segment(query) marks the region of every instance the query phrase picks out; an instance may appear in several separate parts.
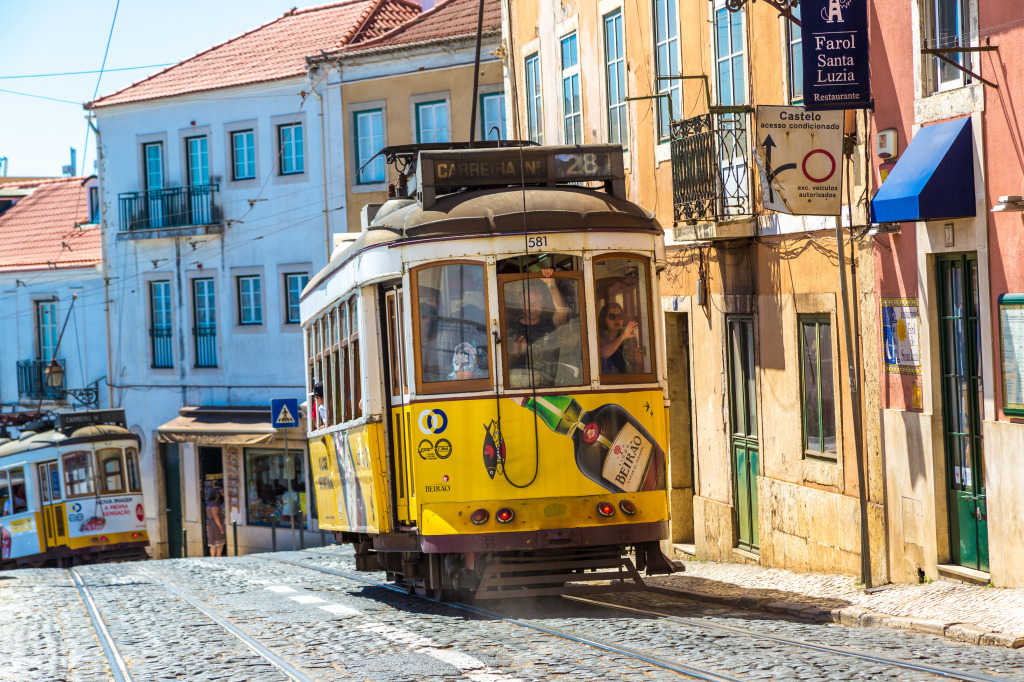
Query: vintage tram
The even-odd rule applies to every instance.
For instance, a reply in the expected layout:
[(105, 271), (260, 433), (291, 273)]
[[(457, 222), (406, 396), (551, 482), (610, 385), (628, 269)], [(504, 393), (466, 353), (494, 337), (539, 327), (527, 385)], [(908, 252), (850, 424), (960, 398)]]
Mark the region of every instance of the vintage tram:
[(639, 571), (666, 573), (676, 569), (659, 548), (669, 529), (665, 450), (668, 438), (666, 376), (657, 276), (664, 261), (663, 231), (651, 213), (626, 200), (622, 149), (615, 145), (544, 147), (508, 143), (485, 148), (391, 147), (382, 152), (401, 174), (386, 203), (364, 207), (362, 233), (337, 247), (328, 265), (309, 282), (301, 297), (309, 392), (309, 447), (320, 526), (354, 545), (359, 570), (385, 570), (389, 578), (421, 593), (498, 598), (642, 586)]
[(58, 413), (54, 420), (42, 419), (23, 425), (18, 439), (0, 439), (0, 567), (39, 566), (49, 564), (66, 565), (147, 558), (145, 548), (148, 544), (138, 459), (139, 438), (125, 427), (123, 410)]

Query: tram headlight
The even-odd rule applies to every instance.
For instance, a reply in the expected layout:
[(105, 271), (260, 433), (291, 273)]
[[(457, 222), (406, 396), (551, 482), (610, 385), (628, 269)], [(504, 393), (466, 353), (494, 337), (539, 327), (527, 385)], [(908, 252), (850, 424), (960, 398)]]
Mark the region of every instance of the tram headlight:
[(597, 504), (597, 511), (601, 516), (606, 517), (610, 517), (614, 515), (615, 511), (615, 507), (611, 504), (607, 502), (603, 501)]
[(624, 514), (631, 516), (635, 514), (637, 510), (635, 504), (629, 500), (622, 499), (619, 504), (619, 507)]
[(474, 511), (471, 516), (471, 522), (476, 525), (482, 525), (488, 521), (489, 517), (489, 512), (485, 509), (480, 508)]
[(514, 518), (515, 515), (512, 509), (508, 508), (501, 508), (496, 512), (495, 517), (498, 522), (504, 524), (510, 523)]

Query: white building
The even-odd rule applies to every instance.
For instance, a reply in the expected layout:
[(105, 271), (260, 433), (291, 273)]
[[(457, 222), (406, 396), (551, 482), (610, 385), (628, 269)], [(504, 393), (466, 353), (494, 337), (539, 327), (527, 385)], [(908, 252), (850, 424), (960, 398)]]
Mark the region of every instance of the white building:
[[(303, 425), (287, 434), (296, 470), (283, 458), (284, 433), (270, 425), (269, 400), (284, 397), (305, 401), (303, 351), (297, 299), (308, 278), (326, 264), (335, 231), (346, 231), (343, 138), (341, 92), (325, 71), (308, 78), (306, 57), (372, 38), (418, 14), (419, 5), (403, 0), (351, 0), (343, 3), (287, 12), (283, 17), (201, 53), (118, 92), (88, 103), (98, 129), (101, 198), (110, 318), (110, 404), (125, 409), (130, 426), (144, 437), (140, 455), (154, 556), (181, 556), (184, 530), (188, 556), (204, 553), (208, 539), (204, 498), (211, 488), (222, 488), (228, 528), (227, 551), (244, 553), (271, 547), (271, 521), (281, 522), (276, 544), (291, 548), (290, 520), (315, 530)], [(239, 524), (236, 548), (230, 522)], [(298, 499), (290, 500), (289, 477)]]

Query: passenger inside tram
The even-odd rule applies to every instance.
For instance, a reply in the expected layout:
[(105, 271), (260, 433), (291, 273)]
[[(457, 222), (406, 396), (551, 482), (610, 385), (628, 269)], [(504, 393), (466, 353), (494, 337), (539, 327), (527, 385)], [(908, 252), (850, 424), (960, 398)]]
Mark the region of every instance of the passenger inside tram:
[(633, 258), (607, 257), (594, 261), (595, 303), (599, 310), (597, 317), (601, 375), (646, 375), (653, 371), (646, 343), (650, 320), (648, 310), (647, 266), (645, 262)]
[(419, 357), (421, 365), (422, 381), (426, 383), (489, 378), (489, 372), (484, 273), (484, 266), (474, 264), (455, 264), (425, 268), (419, 271), (417, 277), (419, 304)]

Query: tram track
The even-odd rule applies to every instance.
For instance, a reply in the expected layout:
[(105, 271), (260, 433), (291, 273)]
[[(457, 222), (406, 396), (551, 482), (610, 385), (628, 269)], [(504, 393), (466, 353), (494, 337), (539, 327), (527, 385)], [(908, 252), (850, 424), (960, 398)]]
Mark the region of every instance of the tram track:
[(135, 679), (129, 670), (126, 662), (97, 605), (90, 589), (76, 568), (67, 569), (80, 596), (103, 650), (115, 682), (134, 682)]
[[(985, 673), (958, 670), (846, 647), (830, 645), (791, 637), (760, 632), (751, 629), (705, 621), (701, 619), (676, 616), (659, 611), (608, 603), (595, 599), (566, 595), (562, 599), (595, 607), (641, 615), (647, 618), (705, 630), (710, 630), (834, 656), (856, 660), (963, 682), (1004, 682), (1010, 678)], [(424, 600), (540, 632), (632, 658), (657, 667), (705, 680), (736, 680), (740, 678), (669, 659), (628, 647), (611, 644), (565, 630), (529, 622), (497, 611), (459, 602), (445, 602), (420, 595), (411, 595)], [(266, 557), (266, 559), (332, 575), (405, 594), (410, 593), (400, 586), (370, 579), (343, 570), (286, 559)]]

